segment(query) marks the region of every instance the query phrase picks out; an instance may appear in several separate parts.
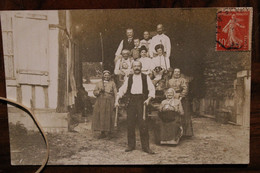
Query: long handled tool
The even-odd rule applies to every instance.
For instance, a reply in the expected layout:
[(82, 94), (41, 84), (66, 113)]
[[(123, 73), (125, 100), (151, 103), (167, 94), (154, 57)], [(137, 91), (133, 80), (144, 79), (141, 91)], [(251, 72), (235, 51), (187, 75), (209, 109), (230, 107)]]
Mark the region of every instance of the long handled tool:
[(143, 111), (143, 120), (146, 120), (146, 104), (144, 104)]
[(117, 106), (116, 105), (116, 110), (115, 119), (114, 126), (117, 127), (118, 123), (118, 111), (119, 107)]
[[(101, 31), (99, 34), (100, 34), (100, 38), (101, 48), (101, 58), (102, 58), (101, 60), (101, 64), (102, 74), (104, 70), (104, 53), (103, 38)], [(105, 88), (103, 77), (102, 78), (102, 86), (104, 90)]]

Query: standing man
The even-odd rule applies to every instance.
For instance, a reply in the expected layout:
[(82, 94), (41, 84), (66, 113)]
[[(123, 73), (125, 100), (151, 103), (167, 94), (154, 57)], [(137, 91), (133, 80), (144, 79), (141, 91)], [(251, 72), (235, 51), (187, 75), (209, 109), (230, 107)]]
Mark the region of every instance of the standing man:
[(176, 98), (180, 100), (182, 104), (184, 111), (184, 115), (182, 121), (183, 131), (183, 135), (188, 137), (193, 136), (193, 131), (191, 117), (190, 108), (190, 104), (187, 97), (188, 91), (188, 83), (185, 79), (181, 77), (181, 72), (179, 68), (175, 68), (173, 72), (173, 78), (169, 80), (169, 84), (168, 85), (169, 87), (174, 89), (176, 93)]
[(119, 90), (115, 103), (115, 106), (119, 106), (118, 100), (125, 95), (129, 98), (129, 102), (127, 110), (127, 128), (128, 148), (124, 152), (129, 152), (135, 149), (136, 143), (135, 129), (135, 125), (138, 124), (139, 126), (140, 135), (142, 148), (143, 151), (149, 154), (154, 154), (154, 152), (150, 149), (149, 144), (149, 135), (148, 130), (147, 123), (145, 119), (143, 119), (143, 108), (145, 103), (146, 107), (150, 102), (151, 99), (155, 97), (155, 88), (149, 76), (141, 73), (142, 67), (142, 63), (139, 61), (134, 61), (132, 66), (134, 73), (127, 78), (122, 86)]
[(150, 44), (149, 53), (150, 57), (156, 57), (158, 55), (155, 49), (155, 46), (161, 44), (163, 45), (164, 49), (164, 53), (166, 58), (169, 58), (171, 53), (171, 43), (169, 37), (164, 34), (164, 28), (162, 24), (158, 24), (157, 27), (157, 35), (155, 35), (152, 39)]
[(121, 56), (122, 49), (123, 50), (125, 49), (130, 51), (135, 47), (133, 38), (134, 34), (134, 32), (132, 28), (128, 28), (127, 30), (126, 28), (126, 38), (121, 41), (115, 54), (115, 58), (114, 62), (116, 63), (117, 61)]

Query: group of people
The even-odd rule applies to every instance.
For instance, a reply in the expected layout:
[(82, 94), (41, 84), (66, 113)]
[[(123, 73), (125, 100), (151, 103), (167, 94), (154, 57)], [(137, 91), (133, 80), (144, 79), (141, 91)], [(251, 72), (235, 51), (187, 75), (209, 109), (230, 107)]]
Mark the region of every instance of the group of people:
[[(124, 152), (129, 152), (136, 149), (136, 145), (135, 127), (137, 123), (139, 127), (142, 149), (143, 151), (150, 154), (154, 154), (149, 145), (149, 135), (148, 131), (147, 120), (149, 109), (147, 109), (151, 102), (156, 96), (159, 90), (165, 92), (165, 97), (160, 103), (158, 110), (158, 122), (155, 129), (155, 137), (159, 144), (177, 144), (182, 136), (193, 136), (191, 120), (191, 116), (189, 112), (189, 104), (187, 99), (188, 87), (187, 81), (181, 76), (179, 67), (174, 69), (170, 67), (170, 61), (171, 45), (169, 37), (163, 33), (163, 24), (157, 25), (157, 34), (151, 40), (149, 37), (149, 32), (145, 31), (143, 40), (135, 39), (133, 29), (126, 29), (127, 38), (122, 40), (115, 55), (115, 68), (114, 72), (116, 76), (115, 81), (111, 77), (111, 73), (106, 70), (103, 73), (103, 78), (101, 82), (97, 83), (94, 94), (97, 98), (94, 109), (92, 125), (93, 131), (101, 131), (99, 138), (109, 137), (113, 129), (115, 118), (115, 113), (114, 108), (119, 106), (122, 100), (125, 102), (127, 115), (127, 136), (128, 146)], [(165, 84), (160, 89), (160, 82)]]
[[(132, 62), (137, 60), (142, 63), (142, 73), (150, 76), (154, 76), (155, 80), (158, 80), (162, 75), (162, 73), (170, 69), (170, 59), (169, 59), (171, 51), (171, 43), (169, 37), (163, 33), (164, 29), (162, 23), (157, 26), (157, 34), (151, 39), (148, 31), (144, 31), (143, 39), (141, 40), (138, 38), (134, 38), (134, 34), (133, 29), (129, 28), (126, 31), (126, 38), (121, 41), (119, 46), (115, 54), (115, 65), (114, 74), (119, 76), (117, 83), (121, 86), (123, 82), (130, 73), (133, 73), (131, 66)], [(155, 70), (157, 66), (162, 68), (159, 70)]]

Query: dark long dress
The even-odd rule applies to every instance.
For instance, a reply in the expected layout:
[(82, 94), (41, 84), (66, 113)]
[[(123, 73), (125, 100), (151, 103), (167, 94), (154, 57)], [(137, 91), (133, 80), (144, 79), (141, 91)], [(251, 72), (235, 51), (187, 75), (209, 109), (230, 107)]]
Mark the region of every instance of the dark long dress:
[(160, 112), (158, 113), (158, 117), (155, 130), (155, 139), (157, 144), (178, 144), (183, 132), (181, 120), (182, 120), (183, 113), (183, 109), (180, 101), (174, 98), (173, 102), (174, 108), (172, 109), (170, 108), (162, 109), (162, 107), (166, 107), (170, 103), (167, 99), (162, 102)]
[(182, 100), (181, 100), (184, 111), (184, 116), (182, 116), (182, 117), (183, 135), (188, 137), (193, 136), (193, 130), (191, 116), (191, 101), (189, 101), (188, 90), (188, 83), (185, 78), (179, 77), (181, 78), (174, 78), (170, 79), (168, 83), (169, 87), (174, 89), (176, 93), (176, 98), (182, 97)]
[[(113, 130), (114, 122), (114, 115), (115, 115), (114, 111), (114, 107), (115, 97), (117, 92), (115, 83), (112, 81), (104, 82), (100, 81), (102, 82), (97, 83), (96, 87), (94, 90), (94, 95), (98, 97), (94, 106), (93, 117), (92, 126), (92, 130), (97, 131), (105, 131), (109, 132)], [(104, 92), (101, 91), (102, 88), (104, 88)]]
[(188, 97), (181, 99), (181, 101), (183, 106), (184, 112), (185, 112), (183, 117), (182, 118), (183, 134), (184, 136), (189, 137), (193, 136), (193, 130), (191, 116), (191, 102)]

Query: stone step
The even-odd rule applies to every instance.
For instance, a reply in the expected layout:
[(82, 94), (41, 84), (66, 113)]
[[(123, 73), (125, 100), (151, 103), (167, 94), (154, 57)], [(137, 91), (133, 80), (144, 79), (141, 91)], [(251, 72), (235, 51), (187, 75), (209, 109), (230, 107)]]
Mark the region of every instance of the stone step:
[[(68, 113), (58, 113), (53, 110), (43, 110), (39, 111), (35, 110), (34, 112), (37, 119), (43, 128), (46, 132), (57, 132), (68, 131)], [(9, 110), (8, 108), (8, 119), (9, 123), (13, 123), (14, 124), (18, 123), (23, 124), (26, 129), (29, 130), (38, 131), (38, 130), (30, 115), (25, 112), (21, 110), (16, 108), (17, 109), (13, 109)]]

